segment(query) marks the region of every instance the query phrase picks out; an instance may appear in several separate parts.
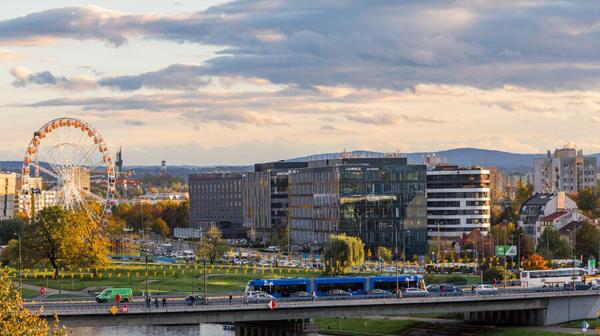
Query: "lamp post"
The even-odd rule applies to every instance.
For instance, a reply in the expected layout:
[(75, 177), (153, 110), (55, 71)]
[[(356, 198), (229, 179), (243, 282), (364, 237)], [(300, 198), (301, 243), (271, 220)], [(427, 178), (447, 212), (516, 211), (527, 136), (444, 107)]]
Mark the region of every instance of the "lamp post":
[(411, 231), (407, 230), (403, 232), (403, 265), (402, 270), (404, 274), (404, 267), (406, 260), (406, 242), (405, 238), (407, 233), (409, 237), (410, 240), (410, 232)]
[(20, 289), (21, 299), (23, 294), (22, 291), (23, 288), (22, 283), (22, 262), (21, 243), (21, 234), (19, 233), (14, 233), (14, 235), (18, 237), (18, 246), (19, 260), (18, 264), (19, 282)]
[(398, 250), (399, 252), (398, 246), (397, 227), (397, 223), (395, 223), (394, 226), (395, 249), (395, 254), (396, 258), (395, 263), (395, 267), (396, 287), (396, 294), (398, 297), (399, 293), (399, 283), (398, 264)]

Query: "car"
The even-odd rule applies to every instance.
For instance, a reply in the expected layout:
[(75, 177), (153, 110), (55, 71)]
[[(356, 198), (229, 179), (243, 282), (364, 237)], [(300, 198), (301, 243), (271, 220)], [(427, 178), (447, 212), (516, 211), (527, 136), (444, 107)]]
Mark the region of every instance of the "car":
[(247, 296), (246, 297), (246, 301), (249, 303), (266, 303), (276, 299), (275, 297), (265, 292), (249, 292)]
[(461, 288), (451, 284), (434, 284), (436, 285), (431, 285), (427, 287), (427, 291), (430, 293), (434, 293), (438, 295), (445, 296), (463, 295), (465, 291)]
[(329, 296), (338, 297), (347, 297), (352, 296), (352, 293), (341, 289), (333, 289), (329, 291), (327, 295)]
[(486, 284), (480, 284), (482, 285), (477, 285), (475, 288), (475, 292), (480, 295), (491, 295), (496, 294), (498, 293), (498, 289), (492, 285)]
[(299, 291), (294, 293), (293, 292), (290, 296), (292, 297), (301, 298), (310, 298), (311, 296), (311, 294), (305, 291)]
[(121, 302), (129, 302), (133, 296), (131, 288), (106, 288), (96, 296), (96, 301), (99, 303), (105, 303), (112, 300), (116, 300), (117, 294), (120, 298)]
[(593, 290), (600, 290), (600, 279), (594, 279), (589, 282), (588, 281), (588, 285), (590, 285)]
[(204, 296), (198, 295), (188, 295), (184, 300), (186, 304), (186, 305), (190, 306), (199, 305), (203, 305), (209, 302), (206, 300)]
[[(576, 290), (589, 290), (593, 288), (592, 286), (583, 282), (575, 282), (575, 284), (572, 282), (569, 283), (565, 284), (565, 290), (571, 291)], [(575, 287), (574, 289), (572, 288)]]
[(376, 297), (380, 298), (389, 297), (394, 297), (394, 294), (388, 291), (381, 289), (373, 289), (368, 291), (367, 290), (367, 295), (371, 297)]
[(421, 289), (417, 288), (407, 288), (403, 290), (403, 296), (406, 297), (422, 297), (430, 295), (428, 294), (430, 293), (426, 290)]

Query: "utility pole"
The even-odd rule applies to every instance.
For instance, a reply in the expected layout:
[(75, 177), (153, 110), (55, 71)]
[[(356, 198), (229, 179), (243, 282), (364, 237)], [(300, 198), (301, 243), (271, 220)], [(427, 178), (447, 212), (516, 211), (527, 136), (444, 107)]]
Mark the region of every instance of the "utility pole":
[(440, 239), (440, 226), (439, 219), (436, 220), (437, 226), (437, 251), (436, 262), (439, 263), (439, 259), (441, 250)]
[(395, 247), (395, 253), (396, 257), (395, 264), (396, 287), (396, 294), (398, 297), (399, 293), (399, 284), (398, 265), (398, 246), (397, 227), (397, 222), (395, 222), (394, 227)]
[(203, 253), (203, 280), (204, 298), (204, 302), (206, 305), (207, 301), (207, 282), (206, 263), (206, 232), (207, 231), (203, 232), (203, 247), (202, 245)]
[(141, 215), (142, 227), (144, 230), (145, 250), (145, 284), (146, 296), (150, 296), (149, 292), (148, 273), (148, 238), (146, 232), (146, 228), (144, 224), (144, 204), (142, 200), (141, 205)]

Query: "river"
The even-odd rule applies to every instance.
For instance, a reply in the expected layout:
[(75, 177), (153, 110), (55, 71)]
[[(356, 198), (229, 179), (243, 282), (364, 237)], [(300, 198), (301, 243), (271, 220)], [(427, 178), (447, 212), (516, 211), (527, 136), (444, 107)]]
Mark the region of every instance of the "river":
[(116, 327), (112, 326), (102, 327), (85, 327), (69, 328), (69, 335), (76, 336), (87, 336), (91, 335), (98, 336), (116, 336), (120, 335), (135, 336), (233, 336), (235, 331), (227, 331), (223, 329), (223, 325), (217, 324), (202, 324), (200, 325), (161, 326), (122, 326)]

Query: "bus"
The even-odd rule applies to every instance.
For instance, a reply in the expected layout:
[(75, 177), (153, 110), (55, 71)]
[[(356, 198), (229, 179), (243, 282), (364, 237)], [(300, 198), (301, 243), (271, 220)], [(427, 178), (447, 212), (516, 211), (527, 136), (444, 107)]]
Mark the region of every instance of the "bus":
[(331, 277), (305, 278), (256, 279), (248, 282), (246, 289), (246, 293), (257, 291), (265, 292), (277, 298), (291, 297), (301, 292), (306, 293), (314, 293), (320, 297), (328, 296), (331, 291), (336, 290), (342, 290), (354, 295), (364, 295), (369, 291), (375, 289), (381, 289), (395, 294), (397, 286), (401, 290), (408, 288), (414, 288), (425, 289), (425, 283), (422, 275), (408, 274), (402, 274), (397, 277), (392, 275), (386, 276), (365, 276)]
[(529, 288), (554, 286), (559, 285), (561, 286), (574, 281), (579, 282), (583, 281), (584, 275), (584, 270), (581, 268), (560, 268), (562, 269), (540, 270), (521, 271), (520, 276), (521, 288)]

